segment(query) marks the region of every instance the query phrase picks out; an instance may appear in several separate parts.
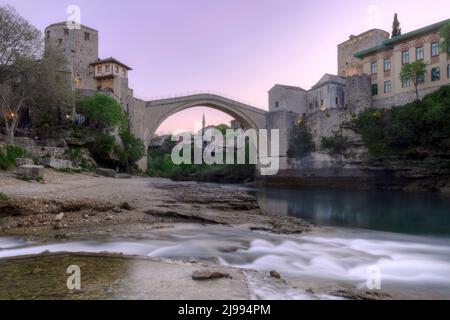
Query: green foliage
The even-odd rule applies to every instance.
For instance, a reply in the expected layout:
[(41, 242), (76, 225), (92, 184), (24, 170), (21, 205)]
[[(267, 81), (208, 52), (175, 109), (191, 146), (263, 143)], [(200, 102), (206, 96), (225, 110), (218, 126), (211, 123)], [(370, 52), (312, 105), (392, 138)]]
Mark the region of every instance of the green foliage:
[(316, 150), (316, 147), (312, 139), (313, 137), (309, 130), (307, 128), (305, 124), (300, 124), (302, 125), (297, 126), (291, 131), (290, 135), (289, 144), (288, 157), (293, 158), (299, 158), (304, 156)]
[[(166, 139), (161, 148), (149, 151), (148, 164), (148, 169), (147, 174), (150, 176), (168, 178), (173, 180), (184, 181), (191, 180), (209, 182), (236, 183), (253, 180), (256, 169), (254, 165), (245, 164), (243, 165), (209, 165), (203, 164), (199, 165), (195, 164), (188, 164), (176, 165), (172, 162), (171, 155), (172, 150), (175, 144), (170, 137)], [(248, 141), (246, 142), (246, 158), (248, 163), (249, 154)]]
[(121, 105), (113, 98), (102, 94), (97, 94), (91, 97), (79, 97), (77, 104), (77, 110), (87, 118), (87, 122), (91, 127), (100, 128), (108, 128), (121, 129), (125, 127), (127, 123), (127, 117), (123, 110)]
[(25, 153), (25, 151), (21, 148), (15, 145), (8, 145), (6, 148), (6, 152), (0, 152), (0, 169), (3, 170), (7, 170), (11, 167), (15, 165), (16, 159), (24, 157)]
[(347, 148), (347, 141), (346, 137), (343, 136), (341, 132), (335, 132), (332, 136), (328, 137), (322, 137), (321, 143), (322, 147), (323, 148), (329, 151), (329, 152), (332, 156), (343, 155), (345, 152)]
[(416, 91), (417, 100), (419, 100), (418, 86), (419, 84), (419, 78), (424, 77), (426, 73), (427, 64), (424, 62), (420, 60), (416, 61), (414, 61), (414, 62), (403, 65), (400, 74), (400, 80), (406, 82), (404, 81), (409, 81), (414, 84)]
[(127, 167), (133, 166), (134, 164), (144, 157), (145, 153), (145, 146), (142, 140), (135, 137), (128, 128), (121, 130), (120, 136), (123, 146), (120, 151), (121, 158), (121, 163)]
[(97, 132), (94, 134), (95, 142), (88, 145), (88, 147), (91, 154), (96, 161), (98, 163), (102, 165), (109, 166), (114, 166), (114, 161), (112, 160), (112, 156), (114, 149), (116, 145), (116, 142), (114, 137), (108, 134), (101, 132)]
[(0, 192), (0, 201), (8, 201), (10, 198), (5, 194)]
[(399, 107), (395, 107), (388, 111), (372, 109), (367, 110), (358, 115), (354, 122), (357, 127), (358, 131), (363, 137), (369, 150), (372, 155), (377, 155), (398, 154), (409, 150), (420, 149), (428, 150), (438, 152), (450, 152), (450, 86), (444, 86), (439, 90), (424, 97), (423, 101), (418, 101)]
[(442, 40), (440, 46), (442, 53), (449, 53), (450, 51), (450, 22), (441, 27), (441, 28), (439, 31), (439, 35)]

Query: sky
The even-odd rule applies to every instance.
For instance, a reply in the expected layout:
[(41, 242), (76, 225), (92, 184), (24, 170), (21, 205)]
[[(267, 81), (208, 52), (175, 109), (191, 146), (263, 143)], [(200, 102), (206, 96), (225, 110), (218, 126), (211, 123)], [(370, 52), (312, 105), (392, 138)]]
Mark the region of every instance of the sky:
[[(100, 30), (100, 54), (102, 58), (113, 56), (135, 69), (129, 74), (130, 85), (135, 91), (137, 97), (148, 99), (186, 94), (193, 92), (216, 92), (266, 110), (268, 103), (267, 91), (277, 83), (310, 88), (326, 73), (337, 74), (337, 44), (347, 40), (349, 35), (361, 33), (371, 28), (379, 28), (391, 32), (394, 13), (398, 13), (403, 33), (443, 20), (450, 18), (450, 0), (413, 1), (409, 0), (313, 0), (131, 0), (127, 1), (111, 0), (0, 0), (0, 5), (8, 4), (16, 8), (20, 14), (41, 30), (50, 24), (67, 20), (67, 7), (74, 4), (81, 8), (81, 23)], [(206, 113), (207, 123), (211, 125), (227, 122), (232, 118), (212, 109), (196, 108), (178, 113), (163, 123), (158, 132), (166, 133), (179, 128), (192, 128), (192, 121), (201, 121), (202, 114)]]

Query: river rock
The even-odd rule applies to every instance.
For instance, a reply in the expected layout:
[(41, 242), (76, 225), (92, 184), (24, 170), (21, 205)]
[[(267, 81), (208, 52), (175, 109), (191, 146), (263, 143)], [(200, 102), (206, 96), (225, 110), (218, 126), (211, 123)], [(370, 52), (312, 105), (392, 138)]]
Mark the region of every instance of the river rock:
[(281, 276), (278, 272), (274, 271), (270, 271), (270, 273), (269, 273), (272, 278), (281, 279)]
[(17, 168), (17, 172), (16, 173), (19, 178), (23, 179), (36, 180), (43, 179), (44, 175), (44, 168), (43, 166), (29, 165), (24, 165)]
[(59, 213), (59, 214), (55, 216), (55, 221), (59, 222), (62, 221), (63, 217), (64, 219), (64, 213)]
[(219, 279), (226, 278), (230, 279), (232, 278), (229, 274), (216, 271), (206, 270), (198, 270), (193, 272), (192, 279), (196, 281), (214, 280)]
[(116, 171), (112, 169), (100, 168), (98, 168), (96, 172), (98, 175), (108, 177), (115, 178), (116, 176)]

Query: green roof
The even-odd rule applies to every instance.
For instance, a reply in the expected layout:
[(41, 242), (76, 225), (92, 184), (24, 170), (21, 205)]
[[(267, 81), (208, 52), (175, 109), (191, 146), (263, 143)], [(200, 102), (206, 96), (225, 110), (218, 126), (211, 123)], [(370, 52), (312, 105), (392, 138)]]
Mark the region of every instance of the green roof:
[(358, 52), (353, 55), (360, 59), (369, 54), (385, 49), (389, 48), (398, 43), (410, 38), (427, 33), (434, 30), (441, 28), (444, 24), (450, 23), (450, 19), (448, 19), (443, 21), (421, 28), (414, 31), (403, 34), (383, 41), (381, 45), (364, 50)]

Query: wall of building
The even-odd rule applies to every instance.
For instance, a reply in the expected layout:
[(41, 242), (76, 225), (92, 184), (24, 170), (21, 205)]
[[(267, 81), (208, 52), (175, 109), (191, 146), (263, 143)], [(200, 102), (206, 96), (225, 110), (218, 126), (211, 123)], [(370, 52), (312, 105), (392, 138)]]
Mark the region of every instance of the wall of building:
[[(66, 57), (68, 64), (68, 69), (73, 71), (74, 85), (76, 89), (87, 90), (92, 90), (96, 89), (96, 82), (94, 79), (94, 69), (89, 65), (98, 59), (99, 49), (98, 31), (82, 25), (80, 29), (68, 29), (66, 23), (60, 23), (49, 26), (45, 31), (45, 40), (47, 48), (52, 48), (59, 51)], [(89, 34), (89, 39), (85, 39), (85, 34)]]
[[(374, 107), (381, 108), (403, 105), (416, 99), (414, 84), (411, 83), (409, 87), (404, 87), (400, 77), (400, 73), (403, 65), (402, 60), (402, 52), (406, 51), (409, 52), (410, 62), (416, 61), (416, 47), (424, 47), (424, 62), (428, 64), (424, 83), (419, 86), (422, 96), (435, 90), (442, 86), (450, 83), (450, 79), (448, 75), (448, 70), (450, 62), (450, 55), (441, 52), (439, 56), (431, 57), (431, 43), (441, 41), (436, 31), (424, 35), (411, 38), (394, 45), (391, 49), (377, 52), (364, 58), (364, 72), (371, 75), (372, 83), (378, 85), (378, 95), (372, 97)], [(439, 81), (432, 81), (431, 74), (432, 69), (439, 66), (441, 76)], [(384, 71), (384, 59), (391, 59), (391, 69), (388, 73)], [(385, 82), (391, 82), (391, 92), (384, 92)], [(371, 69), (373, 63), (377, 63), (377, 70), (376, 74), (372, 74)]]
[(308, 112), (306, 105), (306, 91), (301, 88), (297, 87), (291, 87), (287, 86), (275, 85), (269, 92), (269, 111), (291, 111), (302, 114)]
[(338, 45), (338, 76), (351, 76), (363, 73), (363, 66), (360, 60), (354, 57), (354, 53), (367, 49), (381, 45), (383, 41), (389, 38), (389, 33), (385, 31), (377, 29), (373, 29), (363, 33), (357, 36), (351, 36), (350, 39)]

